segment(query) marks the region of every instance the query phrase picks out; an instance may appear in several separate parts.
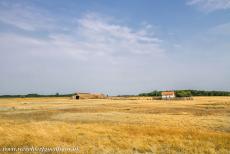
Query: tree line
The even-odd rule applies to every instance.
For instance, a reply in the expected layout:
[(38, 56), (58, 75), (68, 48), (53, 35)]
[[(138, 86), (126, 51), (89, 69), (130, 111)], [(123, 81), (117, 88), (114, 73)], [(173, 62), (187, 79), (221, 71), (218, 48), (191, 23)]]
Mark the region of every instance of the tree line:
[[(230, 92), (228, 91), (213, 91), (197, 90), (174, 90), (175, 93), (177, 97), (184, 97), (199, 96), (230, 96)], [(157, 90), (147, 93), (142, 93), (138, 95), (140, 96), (161, 96), (161, 92), (163, 91), (158, 91)]]
[(73, 95), (74, 94), (63, 94), (55, 93), (57, 94), (44, 95), (33, 93), (32, 94), (20, 95), (0, 95), (0, 98), (23, 98), (38, 97), (69, 97)]
[[(183, 97), (200, 96), (230, 96), (230, 92), (228, 91), (214, 91), (196, 90), (174, 90), (176, 97)], [(59, 93), (48, 95), (44, 95), (33, 93), (32, 94), (20, 95), (0, 95), (0, 98), (22, 98), (39, 97), (69, 97), (73, 95), (74, 94), (59, 94)], [(154, 90), (154, 91), (146, 93), (141, 93), (137, 95), (139, 96), (161, 96), (161, 91)], [(133, 96), (137, 96), (135, 95), (117, 95), (120, 96), (126, 97)]]

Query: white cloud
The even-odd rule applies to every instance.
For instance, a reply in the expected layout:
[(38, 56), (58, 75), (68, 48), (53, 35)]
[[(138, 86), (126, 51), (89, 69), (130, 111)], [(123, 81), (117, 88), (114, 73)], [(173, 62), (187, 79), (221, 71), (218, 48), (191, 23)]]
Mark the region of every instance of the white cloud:
[[(103, 56), (114, 60), (118, 57), (125, 57), (133, 55), (141, 55), (148, 54), (156, 57), (163, 54), (164, 51), (160, 45), (162, 41), (156, 37), (151, 29), (151, 25), (146, 26), (142, 25), (140, 29), (135, 29), (131, 27), (116, 23), (116, 19), (107, 16), (107, 17), (94, 13), (87, 13), (76, 21), (75, 18), (70, 18), (68, 22), (65, 25), (69, 32), (62, 32), (63, 27), (60, 25), (58, 20), (53, 20), (57, 17), (51, 16), (46, 16), (30, 6), (25, 8), (21, 5), (16, 4), (12, 5), (5, 4), (4, 7), (9, 9), (2, 9), (0, 12), (0, 21), (5, 23), (27, 31), (33, 32), (33, 36), (24, 35), (23, 33), (7, 34), (0, 34), (2, 46), (11, 46), (3, 41), (12, 39), (11, 40), (15, 47), (22, 52), (29, 50), (32, 52), (43, 54), (44, 52), (49, 53), (54, 53), (61, 55), (69, 56), (86, 60), (90, 57), (99, 56)], [(45, 37), (38, 37), (37, 35), (42, 30), (47, 32)], [(55, 28), (55, 31), (51, 30)]]
[(8, 24), (16, 27), (23, 30), (33, 31), (41, 29), (50, 30), (54, 28), (55, 20), (50, 17), (46, 11), (30, 6), (25, 3), (8, 3), (7, 1), (4, 1), (0, 2), (0, 21), (6, 24)]
[(225, 24), (221, 24), (214, 27), (210, 29), (210, 32), (216, 34), (229, 36), (230, 34), (230, 23), (223, 23)]
[(187, 4), (189, 5), (193, 5), (196, 6), (202, 10), (206, 12), (210, 12), (218, 10), (221, 10), (230, 9), (230, 0), (188, 0)]
[(80, 36), (90, 44), (91, 44), (96, 48), (98, 47), (97, 51), (98, 50), (103, 51), (99, 48), (101, 47), (105, 47), (104, 48), (104, 52), (112, 54), (118, 53), (123, 54), (158, 54), (163, 52), (163, 50), (160, 46), (161, 40), (154, 36), (150, 35), (145, 27), (143, 27), (139, 30), (135, 30), (130, 27), (117, 24), (113, 23), (109, 23), (112, 21), (107, 21), (94, 14), (86, 14), (82, 19), (78, 20), (79, 26), (78, 33), (79, 31)]
[[(140, 25), (140, 29), (135, 29), (129, 26), (125, 26), (122, 24), (117, 22), (115, 18), (95, 13), (87, 13), (76, 20), (77, 17), (69, 17), (66, 19), (61, 21), (60, 17), (53, 15), (46, 11), (28, 4), (29, 3), (8, 3), (8, 1), (2, 1), (0, 4), (0, 22), (7, 24), (25, 31), (27, 31), (33, 34), (29, 36), (22, 33), (15, 33), (8, 36), (1, 34), (2, 40), (12, 38), (12, 41), (15, 41), (14, 44), (20, 46), (16, 48), (22, 52), (27, 50), (25, 46), (34, 46), (34, 49), (29, 51), (37, 51), (42, 53), (45, 52), (50, 52), (54, 51), (60, 54), (69, 55), (77, 58), (86, 59), (93, 56), (106, 56), (110, 58), (123, 57), (134, 55), (147, 55), (157, 56), (162, 55), (164, 51), (161, 45), (161, 40), (154, 35), (154, 31), (151, 24)], [(41, 31), (45, 31), (44, 36), (39, 36)], [(38, 45), (33, 42), (38, 42), (43, 43)], [(43, 50), (38, 51), (41, 47)], [(2, 44), (5, 46), (8, 44)]]

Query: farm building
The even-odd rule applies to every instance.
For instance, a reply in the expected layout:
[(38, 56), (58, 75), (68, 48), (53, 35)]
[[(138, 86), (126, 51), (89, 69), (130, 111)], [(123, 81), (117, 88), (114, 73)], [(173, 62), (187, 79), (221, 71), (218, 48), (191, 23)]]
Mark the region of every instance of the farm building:
[(162, 99), (170, 99), (175, 98), (175, 92), (173, 91), (163, 91), (165, 92), (161, 92), (161, 95)]
[(94, 93), (76, 93), (71, 97), (74, 99), (102, 99), (107, 97), (103, 94), (97, 93), (92, 94)]

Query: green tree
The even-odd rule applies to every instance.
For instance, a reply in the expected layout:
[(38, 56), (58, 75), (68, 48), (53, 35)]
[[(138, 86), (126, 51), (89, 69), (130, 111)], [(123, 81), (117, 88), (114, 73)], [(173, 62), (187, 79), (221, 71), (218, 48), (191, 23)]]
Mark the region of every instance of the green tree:
[(188, 91), (182, 90), (178, 91), (176, 91), (176, 97), (191, 97), (192, 95), (191, 91), (186, 90)]

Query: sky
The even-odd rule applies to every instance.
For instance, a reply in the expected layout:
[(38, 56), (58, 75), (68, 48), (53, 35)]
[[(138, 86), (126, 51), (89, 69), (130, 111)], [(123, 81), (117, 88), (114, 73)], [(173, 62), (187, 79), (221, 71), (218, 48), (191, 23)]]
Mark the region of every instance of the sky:
[(24, 94), (33, 93), (46, 94), (82, 92), (99, 92), (111, 95), (126, 94), (135, 94), (157, 90), (191, 89), (208, 90), (230, 90), (230, 0), (124, 0), (54, 0), (0, 0), (0, 94)]

